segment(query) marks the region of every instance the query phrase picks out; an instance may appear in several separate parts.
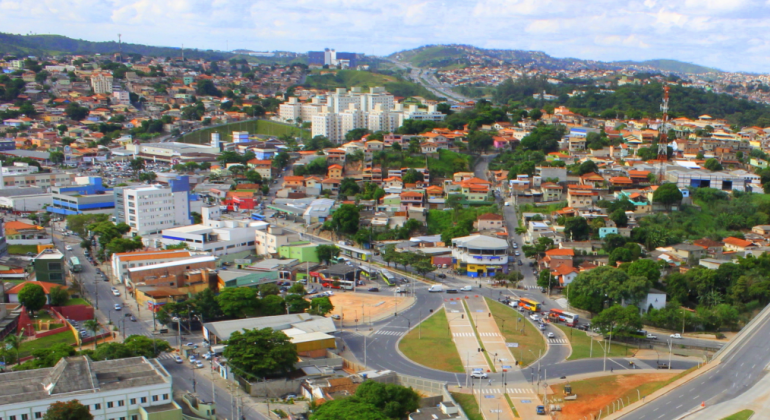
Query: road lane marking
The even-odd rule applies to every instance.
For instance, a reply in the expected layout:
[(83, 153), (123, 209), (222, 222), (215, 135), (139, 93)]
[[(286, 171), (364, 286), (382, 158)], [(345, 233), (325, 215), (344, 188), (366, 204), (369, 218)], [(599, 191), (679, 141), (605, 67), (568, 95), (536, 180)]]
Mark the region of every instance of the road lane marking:
[(684, 405), (680, 404), (679, 406), (675, 407), (675, 409), (678, 409), (682, 407)]

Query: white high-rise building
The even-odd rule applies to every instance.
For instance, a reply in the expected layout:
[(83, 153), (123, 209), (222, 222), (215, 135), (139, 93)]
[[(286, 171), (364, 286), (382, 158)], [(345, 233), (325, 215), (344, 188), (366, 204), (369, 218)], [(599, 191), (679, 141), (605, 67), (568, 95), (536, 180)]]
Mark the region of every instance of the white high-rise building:
[(91, 76), (91, 82), (92, 88), (95, 94), (111, 94), (113, 91), (113, 78), (112, 74), (103, 72), (101, 73), (96, 73)]
[(126, 220), (127, 224), (132, 227), (132, 232), (141, 235), (160, 232), (164, 229), (180, 226), (186, 226), (193, 223), (190, 215), (189, 181), (186, 177), (181, 177), (180, 180), (170, 180), (168, 187), (157, 185), (151, 185), (132, 188), (125, 188), (123, 191)]

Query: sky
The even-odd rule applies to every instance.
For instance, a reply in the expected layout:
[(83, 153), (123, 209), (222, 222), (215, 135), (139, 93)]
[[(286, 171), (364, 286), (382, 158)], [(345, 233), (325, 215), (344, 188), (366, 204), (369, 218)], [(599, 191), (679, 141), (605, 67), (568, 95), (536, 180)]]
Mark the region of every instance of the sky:
[(94, 41), (116, 40), (120, 32), (125, 42), (217, 50), (248, 49), (258, 51), (288, 51), (303, 52), (327, 48), (370, 55), (384, 55), (429, 44), (467, 44), (485, 48), (535, 50), (554, 56), (609, 61), (621, 60), (676, 59), (726, 70), (766, 73), (770, 62), (770, 0), (439, 0), (60, 0), (0, 0), (0, 31), (15, 33), (57, 34)]

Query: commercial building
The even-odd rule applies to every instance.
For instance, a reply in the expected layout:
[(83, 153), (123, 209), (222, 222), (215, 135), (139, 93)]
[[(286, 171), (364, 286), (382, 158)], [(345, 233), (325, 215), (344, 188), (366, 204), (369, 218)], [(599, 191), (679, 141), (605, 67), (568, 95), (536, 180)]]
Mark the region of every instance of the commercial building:
[(759, 175), (744, 170), (724, 171), (713, 172), (705, 170), (680, 168), (675, 170), (666, 169), (665, 174), (665, 179), (669, 182), (676, 183), (680, 189), (695, 188), (713, 188), (729, 192), (734, 190), (760, 192), (762, 191), (761, 180)]
[(56, 186), (68, 186), (73, 184), (75, 179), (75, 174), (69, 173), (30, 173), (31, 174), (2, 175), (1, 184), (2, 188), (23, 187), (38, 187), (47, 189)]
[(242, 143), (249, 142), (249, 132), (245, 131), (233, 131), (232, 134), (233, 139), (233, 143)]
[(464, 272), (470, 277), (491, 277), (498, 273), (508, 273), (508, 244), (506, 240), (482, 235), (472, 235), (452, 239), (452, 256), (454, 268), (459, 272)]
[(79, 177), (75, 180), (78, 185), (67, 187), (52, 187), (52, 205), (46, 209), (50, 212), (63, 215), (106, 213), (109, 214), (114, 212), (115, 205), (114, 196), (111, 189), (105, 188), (100, 177)]
[(311, 66), (326, 66), (346, 68), (354, 68), (358, 66), (358, 58), (359, 54), (347, 52), (337, 52), (333, 49), (326, 48), (324, 51), (308, 51), (308, 64)]
[(212, 345), (227, 340), (233, 332), (247, 330), (268, 328), (284, 332), (297, 347), (298, 352), (317, 350), (329, 348), (336, 348), (335, 340), (332, 334), (337, 331), (334, 322), (331, 318), (301, 313), (299, 314), (291, 314), (206, 323), (203, 326), (203, 335)]
[(123, 204), (125, 211), (126, 223), (132, 228), (132, 232), (141, 235), (160, 232), (165, 229), (193, 224), (190, 214), (190, 191), (189, 180), (187, 176), (183, 176), (176, 180), (170, 180), (168, 187), (157, 185), (142, 186), (123, 189)]
[(53, 283), (66, 285), (66, 281), (65, 277), (66, 271), (65, 256), (58, 249), (46, 249), (33, 258), (33, 264), (36, 281)]
[(194, 254), (189, 251), (185, 250), (166, 250), (162, 251), (145, 251), (121, 253), (116, 253), (112, 255), (111, 264), (112, 275), (121, 283), (125, 283), (128, 278), (129, 270), (131, 268), (148, 266), (191, 258)]
[(128, 269), (128, 277), (125, 284), (130, 289), (140, 286), (177, 289), (186, 293), (195, 294), (211, 286), (216, 287), (216, 276), (210, 272), (215, 269), (216, 256), (195, 256), (190, 258)]
[(287, 231), (280, 227), (274, 226), (270, 226), (263, 230), (258, 230), (255, 232), (256, 248), (256, 255), (272, 255), (277, 254), (280, 247), (300, 240), (299, 234)]
[(52, 197), (50, 193), (45, 192), (42, 188), (35, 187), (8, 188), (0, 189), (0, 208), (8, 209), (20, 212), (35, 212), (43, 210), (52, 204)]
[(172, 377), (158, 361), (139, 357), (102, 361), (93, 361), (87, 356), (75, 356), (61, 359), (54, 367), (4, 373), (0, 373), (0, 418), (11, 420), (29, 420), (42, 418), (49, 406), (55, 402), (77, 400), (89, 409), (95, 420), (182, 420), (182, 409), (173, 400)]
[[(126, 151), (132, 153), (134, 157), (141, 157), (149, 160), (167, 162), (177, 161), (182, 163), (190, 161), (206, 161), (213, 162), (216, 160), (216, 156), (220, 151), (219, 145), (213, 145), (213, 140), (211, 144), (203, 144), (201, 145), (175, 142), (126, 144)], [(127, 159), (133, 158), (128, 156)]]
[(254, 250), (255, 245), (255, 235), (257, 231), (267, 229), (268, 223), (245, 220), (229, 220), (225, 221), (209, 220), (204, 223), (167, 229), (163, 229), (161, 242), (163, 246), (174, 245), (181, 243), (186, 244), (188, 249), (196, 251), (204, 251), (218, 256)]
[(317, 253), (318, 244), (305, 241), (303, 242), (293, 242), (279, 247), (279, 256), (282, 258), (296, 259), (300, 262), (320, 262)]

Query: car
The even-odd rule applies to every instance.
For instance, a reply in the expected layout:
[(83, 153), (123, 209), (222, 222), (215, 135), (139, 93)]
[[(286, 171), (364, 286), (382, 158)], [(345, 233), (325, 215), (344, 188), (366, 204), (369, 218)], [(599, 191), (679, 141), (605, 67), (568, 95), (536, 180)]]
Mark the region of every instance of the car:
[(447, 276), (444, 274), (438, 274), (437, 277), (442, 279), (446, 279)]
[(209, 360), (211, 359), (212, 355), (210, 352), (208, 352), (203, 355), (204, 359)]
[(335, 320), (340, 320), (341, 318), (342, 317), (338, 314), (334, 314), (330, 317)]
[(379, 292), (379, 288), (377, 287), (372, 287), (367, 290), (370, 292)]
[(194, 348), (192, 349), (197, 349), (198, 347), (198, 345), (191, 342), (189, 342), (185, 344), (185, 346), (190, 347)]
[(177, 356), (174, 357), (174, 361), (179, 364), (183, 363), (183, 361), (182, 357), (181, 357), (177, 355)]
[(131, 315), (130, 317), (130, 321), (132, 322), (136, 322), (137, 320), (135, 316)]
[(536, 314), (532, 314), (531, 316), (530, 314), (530, 319), (535, 320), (533, 321), (538, 321), (540, 319), (538, 315)]
[(107, 277), (105, 276), (106, 277), (102, 277), (102, 279), (104, 282), (108, 282), (109, 281)]
[(546, 413), (545, 406), (541, 405), (540, 405), (536, 407), (536, 414), (539, 415), (546, 415)]
[(509, 202), (505, 202), (505, 206), (511, 206), (511, 203)]
[(190, 355), (188, 359), (190, 363), (191, 363), (195, 364), (193, 363), (197, 362), (197, 359), (195, 355)]
[(548, 332), (547, 334), (547, 338), (551, 339), (555, 338), (555, 334), (552, 332)]
[(520, 260), (518, 260), (517, 263), (517, 265), (522, 266), (523, 264), (524, 263)]
[(657, 336), (654, 335), (650, 333), (649, 332), (646, 336), (647, 339), (651, 339), (652, 340), (657, 339)]
[(113, 290), (112, 293), (115, 296), (120, 296), (120, 292), (117, 290)]
[(197, 361), (194, 365), (196, 366), (194, 367), (201, 369), (199, 368), (204, 368), (204, 366), (202, 362), (201, 361)]
[(516, 256), (520, 256), (520, 252), (518, 250), (514, 252), (515, 257)]
[(396, 287), (394, 291), (394, 293), (404, 293), (405, 291), (404, 289), (403, 291), (401, 287)]
[(72, 246), (67, 245), (66, 247), (65, 245), (65, 250), (67, 251), (71, 251), (73, 250)]
[(671, 333), (670, 338), (678, 339), (682, 339), (683, 338), (681, 334), (677, 333), (673, 334), (672, 335)]
[(547, 326), (543, 323), (540, 323), (539, 326), (539, 328), (541, 331), (545, 331), (546, 327)]
[(122, 310), (122, 306), (119, 304), (114, 304), (114, 309), (115, 311), (119, 311)]
[(471, 285), (467, 285), (460, 288), (460, 291), (472, 291), (472, 287)]
[(458, 293), (458, 290), (456, 289), (448, 289), (447, 288), (446, 293), (454, 294)]
[(514, 248), (512, 249), (517, 249), (518, 247), (519, 246), (515, 243), (513, 243), (512, 247)]
[(482, 379), (486, 379), (488, 378), (488, 374), (486, 372), (480, 371), (474, 371), (471, 373), (471, 377), (474, 378)]

